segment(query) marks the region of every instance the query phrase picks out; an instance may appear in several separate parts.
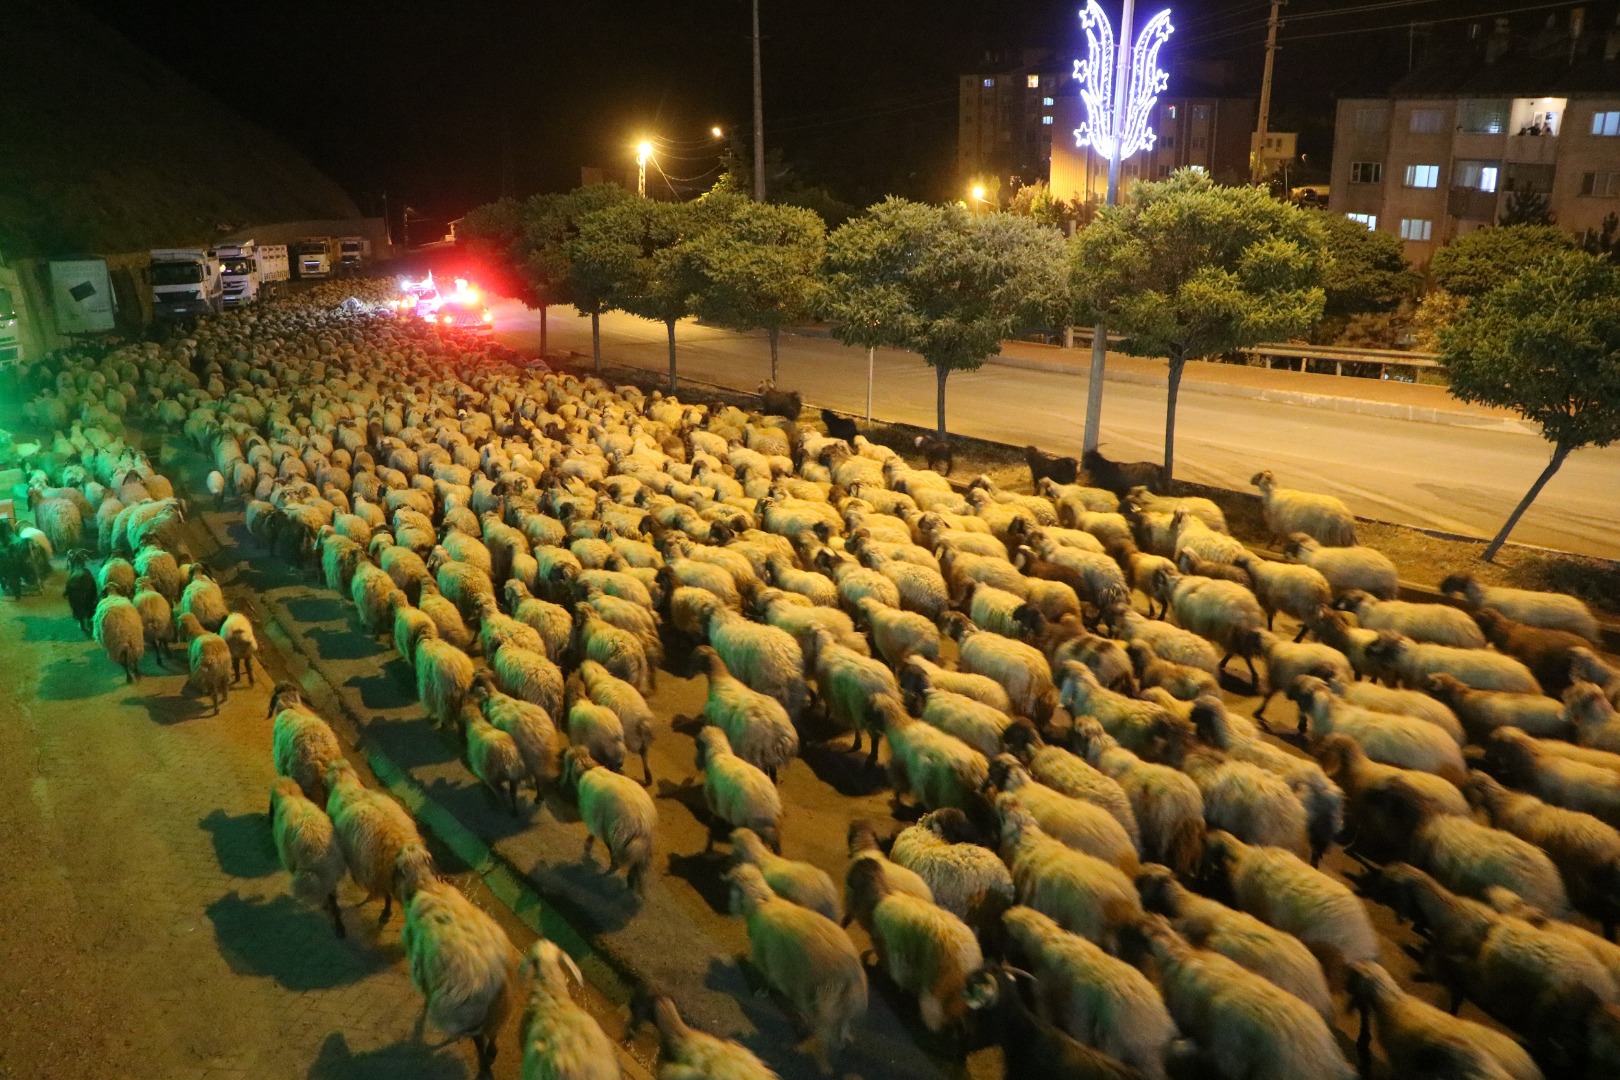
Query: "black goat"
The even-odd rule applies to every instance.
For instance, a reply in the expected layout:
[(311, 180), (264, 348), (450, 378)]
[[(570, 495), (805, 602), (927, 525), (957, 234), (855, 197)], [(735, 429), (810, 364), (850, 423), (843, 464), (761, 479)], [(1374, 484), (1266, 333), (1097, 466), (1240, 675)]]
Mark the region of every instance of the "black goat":
[(1041, 451), (1032, 444), (1023, 448), (1025, 460), (1030, 470), (1032, 486), (1038, 488), (1040, 482), (1044, 477), (1058, 484), (1075, 484), (1079, 471), (1079, 463), (1074, 457), (1050, 455)]
[(1085, 450), (1080, 460), (1087, 476), (1092, 484), (1110, 491), (1120, 498), (1124, 498), (1133, 486), (1145, 486), (1155, 493), (1164, 493), (1163, 466), (1149, 462), (1119, 462), (1108, 459), (1096, 450)]
[(89, 553), (83, 549), (75, 549), (68, 554), (69, 573), (65, 585), (64, 594), (69, 604), (72, 615), (86, 636), (91, 636), (94, 613), (99, 602), (98, 588), (94, 573), (87, 566)]
[(799, 391), (778, 391), (770, 380), (761, 383), (758, 390), (758, 395), (761, 401), (761, 412), (766, 415), (777, 415), (793, 421), (798, 420), (803, 408), (802, 397)]
[(914, 439), (914, 444), (923, 455), (926, 467), (947, 475), (954, 469), (954, 452), (948, 438), (920, 435)]
[(841, 417), (827, 408), (821, 408), (820, 414), (829, 437), (843, 440), (851, 444), (859, 433), (857, 425), (853, 419)]

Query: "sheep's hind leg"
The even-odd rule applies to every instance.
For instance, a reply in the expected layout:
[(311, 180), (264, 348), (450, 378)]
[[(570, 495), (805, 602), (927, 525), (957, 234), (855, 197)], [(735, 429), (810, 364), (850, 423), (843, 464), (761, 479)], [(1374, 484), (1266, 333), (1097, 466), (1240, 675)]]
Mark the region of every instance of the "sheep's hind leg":
[(335, 935), (340, 939), (346, 938), (346, 929), (342, 921), (340, 909), (335, 892), (328, 895), (326, 905), (328, 912), (332, 918)]

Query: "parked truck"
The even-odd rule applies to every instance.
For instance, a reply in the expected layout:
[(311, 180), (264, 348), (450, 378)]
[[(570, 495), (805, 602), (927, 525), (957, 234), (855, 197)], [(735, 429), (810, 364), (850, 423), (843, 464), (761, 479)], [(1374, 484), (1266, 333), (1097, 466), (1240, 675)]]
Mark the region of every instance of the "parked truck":
[(371, 258), (371, 243), (369, 239), (357, 235), (339, 238), (339, 270), (346, 275), (358, 274)]
[(250, 239), (217, 246), (209, 253), (220, 261), (223, 283), (223, 304), (228, 307), (250, 303), (273, 295), (279, 283), (288, 280), (288, 258), (286, 245), (257, 245)]
[(22, 359), (19, 320), (16, 301), (12, 290), (0, 285), (0, 369), (14, 365)]
[(150, 252), (151, 263), (147, 275), (152, 290), (154, 319), (160, 321), (181, 321), (219, 312), (223, 302), (223, 280), (219, 261), (204, 249), (155, 249)]
[(296, 246), (298, 275), (300, 279), (313, 279), (330, 277), (332, 270), (332, 239), (327, 237), (312, 237), (300, 240)]

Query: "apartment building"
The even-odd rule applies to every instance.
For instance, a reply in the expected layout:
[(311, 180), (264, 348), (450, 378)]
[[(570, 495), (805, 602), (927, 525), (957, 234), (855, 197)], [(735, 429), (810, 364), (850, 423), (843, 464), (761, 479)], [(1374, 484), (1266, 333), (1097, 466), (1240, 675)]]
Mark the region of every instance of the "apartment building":
[(1577, 235), (1600, 227), (1607, 214), (1620, 213), (1620, 22), (1594, 30), (1586, 20), (1586, 8), (1551, 17), (1534, 30), (1517, 30), (1504, 17), (1487, 32), (1481, 24), (1469, 28), (1465, 38), (1438, 46), (1383, 98), (1342, 99), (1338, 104), (1331, 180), (1332, 208), (1375, 229), (1400, 235), (1410, 259), (1421, 266), (1439, 246), (1468, 231), (1498, 222), (1516, 192), (1545, 196), (1555, 225)]
[(1056, 125), (1059, 98), (1073, 99), (1077, 91), (1069, 69), (1046, 50), (1027, 50), (1013, 54), (990, 54), (979, 72), (959, 76), (958, 181), (964, 190), (978, 184), (1004, 198), (1023, 184), (1046, 180)]

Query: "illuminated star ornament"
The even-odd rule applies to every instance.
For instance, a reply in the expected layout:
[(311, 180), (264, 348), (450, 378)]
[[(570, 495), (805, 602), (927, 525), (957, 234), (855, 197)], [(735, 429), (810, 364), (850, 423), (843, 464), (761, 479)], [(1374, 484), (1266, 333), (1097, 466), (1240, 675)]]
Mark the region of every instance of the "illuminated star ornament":
[(1121, 132), (1115, 132), (1116, 45), (1113, 27), (1096, 0), (1090, 0), (1078, 16), (1087, 42), (1087, 59), (1074, 61), (1074, 78), (1081, 82), (1080, 96), (1087, 116), (1075, 132), (1077, 147), (1091, 146), (1100, 155), (1111, 158), (1119, 141), (1118, 157), (1123, 160), (1152, 147), (1156, 137), (1148, 122), (1158, 95), (1167, 88), (1168, 74), (1158, 67), (1158, 53), (1173, 30), (1168, 8), (1151, 18), (1134, 42), (1124, 84)]

